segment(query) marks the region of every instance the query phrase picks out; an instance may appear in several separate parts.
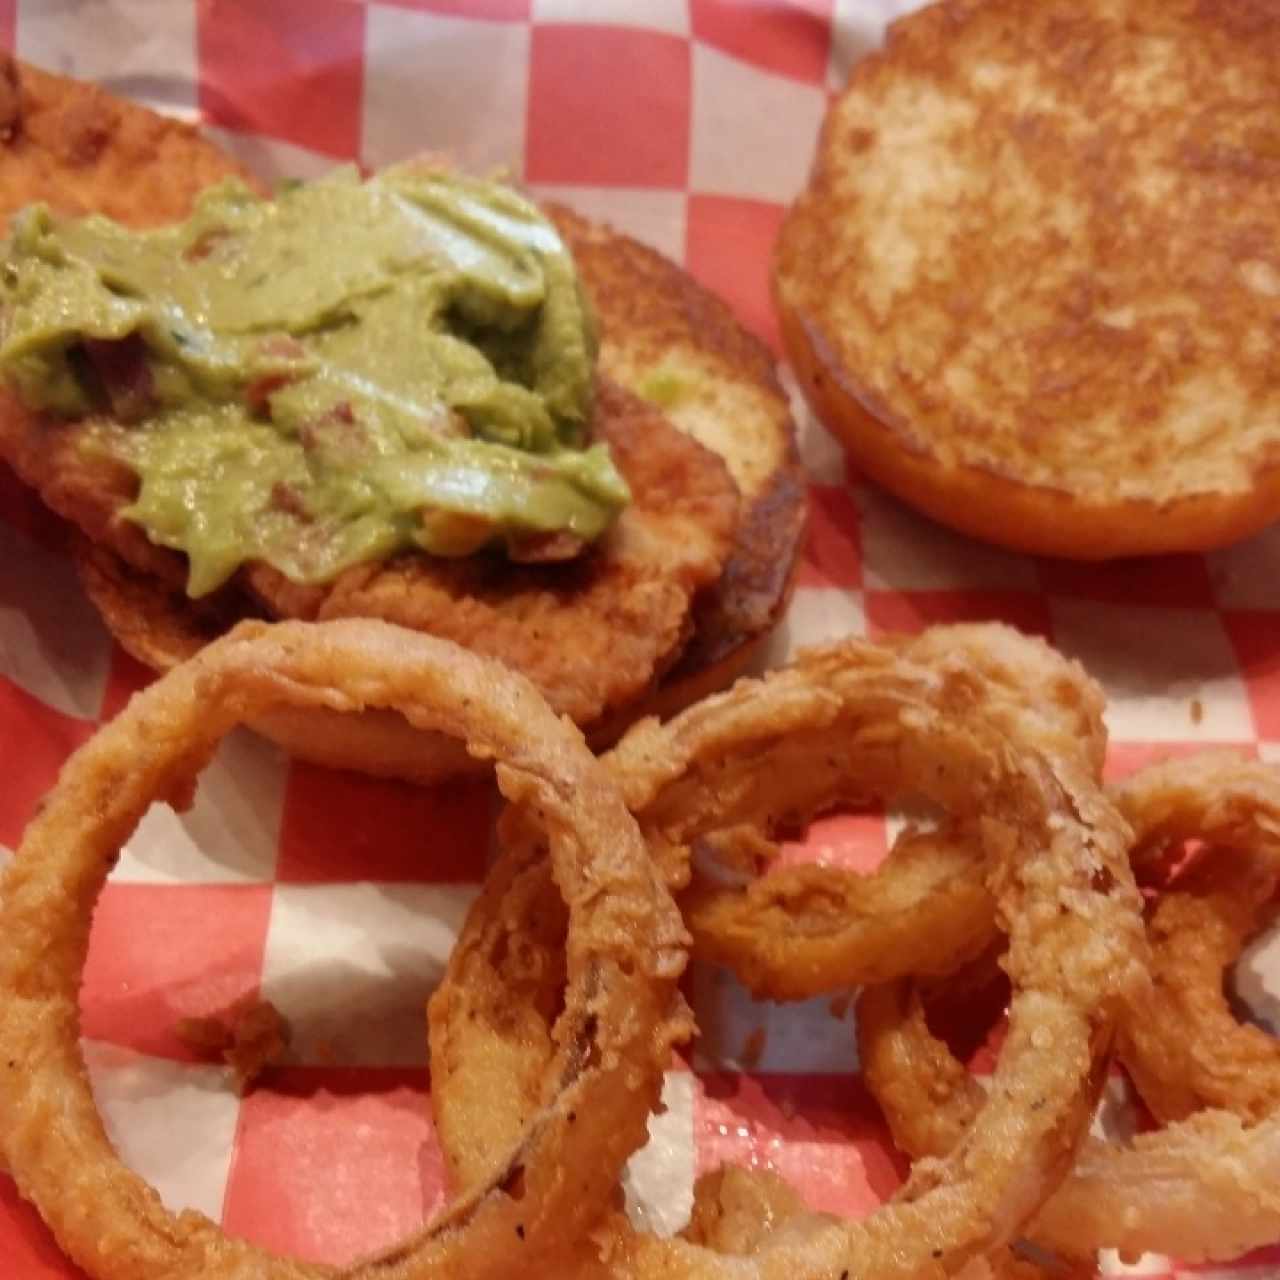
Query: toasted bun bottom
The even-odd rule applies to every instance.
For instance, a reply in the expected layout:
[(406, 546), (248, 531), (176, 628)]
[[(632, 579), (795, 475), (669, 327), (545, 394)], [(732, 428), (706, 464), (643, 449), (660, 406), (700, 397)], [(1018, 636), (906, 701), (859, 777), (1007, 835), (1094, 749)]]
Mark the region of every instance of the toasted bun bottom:
[(774, 297), (785, 348), (810, 406), (857, 466), (870, 478), (907, 503), (960, 532), (1020, 552), (1091, 561), (1156, 554), (1210, 550), (1236, 543), (1261, 531), (1280, 516), (1280, 468), (1256, 474), (1254, 487), (1238, 492), (1197, 494), (1164, 503), (1133, 499), (1099, 502), (1077, 493), (1019, 483), (989, 470), (942, 465), (934, 456), (912, 451), (889, 417), (836, 361), (817, 327), (789, 306), (781, 290)]
[[(375, 708), (358, 714), (288, 709), (252, 719), (250, 727), (297, 759), (321, 766), (430, 785), (488, 774), (492, 765), (469, 755), (459, 741), (418, 730), (397, 713)], [(672, 684), (661, 686), (653, 695), (585, 733), (588, 743), (595, 752), (607, 749), (633, 722), (650, 715), (665, 719), (712, 692), (722, 689), (745, 671), (767, 637), (759, 637), (715, 666), (686, 676)]]
[[(375, 708), (356, 714), (310, 709), (285, 709), (253, 718), (247, 725), (294, 757), (314, 765), (431, 785), (489, 773), (491, 765), (468, 754), (459, 741), (415, 728), (396, 712)], [(160, 673), (190, 658), (230, 623), (227, 619), (201, 619), (184, 600), (165, 590), (162, 585), (129, 570), (114, 554), (78, 535), (73, 540), (73, 557), (85, 590), (117, 642), (133, 659)], [(678, 674), (641, 699), (586, 730), (587, 741), (597, 751), (607, 748), (636, 720), (653, 714), (663, 719), (732, 682), (747, 669), (767, 638), (767, 631), (752, 636), (713, 663), (689, 669), (682, 665)], [(779, 601), (780, 610), (789, 596), (790, 587)]]

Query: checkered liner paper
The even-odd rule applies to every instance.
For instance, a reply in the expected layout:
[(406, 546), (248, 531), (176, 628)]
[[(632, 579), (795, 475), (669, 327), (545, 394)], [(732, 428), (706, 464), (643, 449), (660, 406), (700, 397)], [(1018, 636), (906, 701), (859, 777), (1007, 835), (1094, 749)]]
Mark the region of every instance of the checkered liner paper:
[[(443, 1173), (428, 1110), (424, 1007), (489, 855), (494, 797), (482, 784), (431, 792), (323, 773), (244, 733), (224, 744), (187, 815), (156, 807), (126, 848), (96, 913), (82, 1005), (86, 1056), (112, 1138), (171, 1206), (192, 1206), (278, 1252), (340, 1262), (401, 1235), (443, 1202)], [(210, 132), (265, 176), (316, 174), (339, 160), (378, 166), (424, 148), (449, 151), (468, 167), (508, 166), (532, 187), (651, 242), (730, 300), (745, 323), (776, 345), (767, 289), (768, 252), (786, 203), (801, 186), (824, 107), (852, 64), (910, 4), (892, 0), (415, 0), (361, 4), (327, 0), (0, 0), (0, 34), (26, 59), (207, 124)], [(828, 637), (917, 629), (938, 620), (999, 618), (1048, 637), (1107, 684), (1113, 777), (1162, 755), (1223, 743), (1280, 760), (1280, 530), (1222, 554), (1095, 567), (1036, 561), (969, 542), (923, 521), (851, 473), (827, 435), (798, 410), (812, 490), (812, 525), (795, 600), (770, 657)], [(696, 1175), (725, 1161), (779, 1170), (818, 1208), (859, 1216), (893, 1191), (905, 1169), (857, 1075), (850, 1014), (825, 1000), (792, 1007), (754, 1003), (721, 971), (695, 971), (689, 985), (702, 1033), (686, 1064), (671, 1072), (651, 1143), (627, 1173), (632, 1208), (661, 1231), (684, 1220)], [(56, 524), (7, 472), (0, 472), (0, 847), (2, 861), (66, 755), (118, 709), (145, 676), (113, 646), (77, 586)], [(295, 1030), (288, 1064), (242, 1101), (222, 1068), (200, 1062), (175, 1038), (175, 1023), (258, 991), (276, 1004)], [(0, 1174), (0, 1278), (77, 1276)], [(869, 868), (884, 855), (893, 824), (864, 816), (821, 820), (797, 855)], [(1280, 945), (1263, 940), (1238, 965), (1237, 992), (1261, 1024), (1280, 1031)], [(1133, 1126), (1133, 1110), (1118, 1076), (1098, 1122), (1114, 1133)], [(1280, 1274), (1279, 1250), (1201, 1275)], [(1146, 1259), (1133, 1269), (1104, 1258), (1104, 1270), (1189, 1275), (1168, 1259)]]

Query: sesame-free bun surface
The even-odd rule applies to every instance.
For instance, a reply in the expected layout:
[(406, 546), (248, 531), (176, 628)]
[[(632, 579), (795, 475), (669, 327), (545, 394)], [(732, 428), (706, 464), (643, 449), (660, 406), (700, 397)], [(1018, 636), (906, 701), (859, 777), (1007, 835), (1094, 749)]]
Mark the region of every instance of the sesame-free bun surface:
[(1251, 0), (956, 0), (916, 12), (894, 25), (885, 48), (861, 62), (825, 120), (809, 184), (787, 216), (774, 257), (774, 286), (785, 344), (808, 399), (862, 470), (906, 501), (959, 530), (1015, 549), (1085, 559), (1212, 548), (1247, 537), (1280, 515), (1280, 219), (1274, 192), (1280, 175), (1280, 6)]

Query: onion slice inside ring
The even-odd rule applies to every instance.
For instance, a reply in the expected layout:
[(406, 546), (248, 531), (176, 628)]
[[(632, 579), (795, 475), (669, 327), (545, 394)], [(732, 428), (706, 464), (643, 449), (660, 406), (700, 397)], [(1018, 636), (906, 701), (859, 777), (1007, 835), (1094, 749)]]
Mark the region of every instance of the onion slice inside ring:
[[(182, 1277), (302, 1280), (339, 1275), (361, 1280), (522, 1274), (563, 1230), (585, 1229), (604, 1210), (625, 1158), (642, 1140), (668, 1054), (677, 981), (686, 956), (684, 927), (613, 781), (568, 722), (558, 720), (527, 680), (449, 643), (374, 621), (243, 625), (146, 689), (69, 759), (0, 883), (0, 1146), (23, 1196), (35, 1204), (65, 1252), (97, 1280), (145, 1280)], [(122, 845), (155, 799), (183, 805), (221, 737), (250, 716), (285, 705), (355, 712), (372, 706), (396, 709), (415, 726), (463, 739), (473, 755), (496, 759), (498, 785), (511, 805), (544, 834), (556, 882), (568, 904), (564, 1007), (554, 1022), (551, 1087), (525, 1125), (494, 1154), (492, 1175), (458, 1198), (418, 1235), (377, 1256), (342, 1269), (273, 1257), (194, 1212), (169, 1213), (152, 1187), (122, 1165), (107, 1139), (91, 1094), (79, 1045), (78, 997), (94, 903)]]

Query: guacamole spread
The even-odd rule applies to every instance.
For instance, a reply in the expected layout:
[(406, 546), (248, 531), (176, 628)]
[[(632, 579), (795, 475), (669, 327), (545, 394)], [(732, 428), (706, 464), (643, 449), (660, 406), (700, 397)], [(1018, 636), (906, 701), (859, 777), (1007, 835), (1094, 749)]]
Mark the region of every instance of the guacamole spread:
[(206, 192), (187, 223), (136, 233), (100, 216), (61, 221), (40, 205), (20, 213), (0, 259), (1, 366), (25, 404), (84, 422), (84, 448), (105, 451), (138, 474), (139, 494), (124, 513), (158, 542), (188, 554), (190, 595), (209, 593), (246, 561), (264, 561), (297, 582), (325, 582), (346, 567), (411, 548), (450, 557), (498, 543), (517, 559), (571, 554), (606, 530), (629, 497), (604, 445), (587, 443), (596, 338), (571, 257), (554, 228), (531, 202), (506, 186), (406, 166), (364, 181), (347, 169), (265, 200), (234, 180)]

